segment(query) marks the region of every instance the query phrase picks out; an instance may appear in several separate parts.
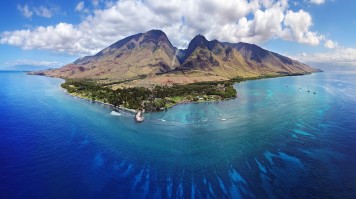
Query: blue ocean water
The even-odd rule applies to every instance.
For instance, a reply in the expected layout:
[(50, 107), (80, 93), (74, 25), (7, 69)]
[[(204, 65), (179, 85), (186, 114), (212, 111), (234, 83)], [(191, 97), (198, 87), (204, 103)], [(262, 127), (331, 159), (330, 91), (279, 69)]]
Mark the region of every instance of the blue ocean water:
[(327, 72), (303, 76), (277, 78), (243, 82), (234, 85), (238, 92), (238, 98), (222, 102), (178, 105), (167, 111), (145, 114), (146, 121), (140, 124), (135, 123), (131, 114), (114, 110), (101, 104), (93, 103), (66, 95), (60, 87), (63, 80), (39, 76), (30, 76), (20, 72), (0, 72), (0, 198), (152, 198), (356, 198), (356, 72)]

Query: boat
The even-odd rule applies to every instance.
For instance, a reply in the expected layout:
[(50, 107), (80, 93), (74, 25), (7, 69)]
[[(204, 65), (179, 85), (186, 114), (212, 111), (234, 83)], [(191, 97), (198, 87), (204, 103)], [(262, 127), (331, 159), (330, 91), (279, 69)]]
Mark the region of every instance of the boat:
[(314, 90), (313, 94), (317, 94), (316, 93)]
[(136, 114), (135, 115), (134, 120), (135, 118), (135, 121), (139, 123), (144, 121), (144, 117), (143, 114), (144, 110), (138, 110)]

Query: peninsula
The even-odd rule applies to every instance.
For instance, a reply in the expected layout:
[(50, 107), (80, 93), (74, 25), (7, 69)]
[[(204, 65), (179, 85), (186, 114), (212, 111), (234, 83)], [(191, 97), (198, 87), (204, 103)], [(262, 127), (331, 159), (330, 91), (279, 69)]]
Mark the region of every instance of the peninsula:
[(305, 64), (262, 48), (254, 44), (221, 42), (216, 40), (208, 41), (203, 35), (198, 35), (193, 38), (186, 49), (179, 49), (173, 46), (164, 32), (159, 30), (152, 30), (145, 33), (136, 34), (125, 38), (113, 44), (94, 55), (81, 58), (68, 65), (55, 69), (30, 72), (30, 74), (63, 78), (67, 81), (61, 85), (70, 94), (84, 98), (110, 104), (114, 106), (135, 109), (143, 108), (147, 111), (156, 111), (168, 108), (178, 103), (191, 102), (218, 101), (236, 97), (237, 93), (232, 83), (252, 79), (308, 74), (321, 71)]

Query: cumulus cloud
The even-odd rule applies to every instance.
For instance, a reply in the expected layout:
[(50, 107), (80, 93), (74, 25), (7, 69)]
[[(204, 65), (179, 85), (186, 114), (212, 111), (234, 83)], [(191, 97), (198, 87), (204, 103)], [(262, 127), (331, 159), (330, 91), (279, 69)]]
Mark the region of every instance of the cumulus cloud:
[(235, 27), (232, 23), (232, 27), (228, 28), (234, 31), (227, 33), (229, 34), (224, 36), (226, 37), (220, 39), (226, 39), (229, 41), (236, 42), (240, 41), (254, 43), (261, 43), (266, 41), (274, 37), (279, 37), (283, 31), (282, 23), (284, 19), (284, 12), (287, 6), (287, 1), (280, 1), (274, 4), (269, 1), (263, 1), (263, 5), (268, 8), (264, 10), (258, 9), (253, 13), (254, 18), (248, 21), (246, 17), (241, 18)]
[(341, 47), (339, 48), (335, 48), (334, 50), (323, 53), (317, 53), (309, 54), (303, 53), (293, 57), (303, 62), (308, 63), (322, 63), (342, 65), (349, 66), (356, 66), (356, 49), (354, 48), (345, 48)]
[(309, 30), (312, 25), (312, 18), (309, 13), (305, 12), (304, 10), (300, 10), (296, 12), (290, 10), (285, 14), (284, 25), (286, 26), (283, 36), (285, 39), (292, 40), (302, 43), (304, 43), (314, 45), (318, 45), (323, 38), (323, 36)]
[(54, 14), (59, 12), (60, 9), (57, 7), (51, 6), (53, 7), (41, 6), (43, 5), (36, 7), (35, 6), (31, 7), (30, 6), (26, 4), (24, 5), (19, 4), (18, 3), (17, 8), (24, 17), (29, 18), (30, 18), (35, 15), (40, 17), (51, 18)]
[(337, 48), (338, 47), (338, 43), (331, 40), (326, 40), (324, 44), (324, 47), (331, 49)]
[[(274, 38), (294, 41), (311, 45), (318, 45), (325, 37), (311, 30), (313, 24), (310, 14), (303, 10), (295, 11), (289, 9), (288, 0), (197, 0), (193, 1), (185, 0), (152, 0), (138, 1), (124, 0), (108, 3), (104, 1), (97, 1), (93, 0), (92, 4), (95, 8), (78, 24), (60, 23), (56, 25), (44, 27), (40, 26), (35, 28), (3, 32), (0, 39), (0, 43), (22, 47), (24, 49), (42, 49), (72, 54), (83, 55), (92, 54), (120, 39), (135, 33), (143, 32), (153, 29), (163, 29), (174, 44), (179, 47), (186, 47), (189, 41), (197, 34), (203, 34), (209, 39), (217, 39), (222, 41), (235, 42), (241, 41), (259, 44)], [(86, 8), (83, 0), (76, 5), (75, 10), (83, 13)], [(106, 4), (100, 7), (94, 5)]]
[(72, 54), (76, 54), (80, 52), (85, 54), (89, 54), (99, 50), (92, 47), (93, 46), (88, 46), (85, 48), (79, 44), (86, 43), (82, 41), (82, 32), (77, 30), (73, 25), (65, 23), (61, 23), (55, 26), (42, 27), (42, 26), (32, 30), (20, 30), (12, 32), (4, 32), (2, 37), (0, 43), (6, 43), (10, 45), (19, 46), (26, 50), (37, 49), (54, 50), (58, 52), (62, 52)]

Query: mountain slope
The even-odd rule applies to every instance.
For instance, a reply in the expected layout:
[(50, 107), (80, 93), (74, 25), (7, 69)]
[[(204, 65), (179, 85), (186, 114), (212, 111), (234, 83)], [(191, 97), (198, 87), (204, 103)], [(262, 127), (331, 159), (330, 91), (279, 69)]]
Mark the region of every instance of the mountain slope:
[(152, 30), (145, 33), (141, 33), (127, 37), (119, 41), (104, 49), (95, 55), (81, 58), (72, 63), (58, 69), (35, 72), (30, 74), (37, 74), (65, 78), (87, 78), (99, 80), (110, 83), (119, 83), (126, 82), (124, 86), (157, 84), (190, 83), (204, 81), (213, 81), (226, 80), (237, 77), (255, 77), (267, 75), (283, 75), (304, 74), (321, 71), (300, 62), (264, 49), (254, 44), (242, 43), (234, 43), (220, 42), (216, 40), (208, 41), (204, 36), (200, 35), (195, 36), (189, 44), (187, 49), (179, 50), (172, 45), (165, 33), (159, 30)]
[(151, 30), (151, 31), (130, 36), (115, 43), (96, 54), (97, 55), (83, 57), (70, 64), (58, 69), (40, 72), (44, 75), (66, 78), (84, 78), (99, 79), (120, 80), (133, 79), (166, 72), (171, 70), (177, 67), (180, 63), (176, 60), (175, 53), (176, 50), (162, 31), (158, 30)]
[(185, 53), (184, 59), (181, 60), (182, 64), (176, 70), (195, 70), (208, 72), (222, 77), (231, 78), (238, 76), (244, 76), (249, 77), (254, 76), (258, 76), (259, 74), (252, 70), (247, 63), (242, 55), (235, 49), (229, 46), (226, 46), (222, 43), (216, 40), (210, 41), (206, 40), (206, 38), (200, 35), (198, 35), (191, 41)]
[(234, 44), (225, 42), (223, 43), (216, 40), (208, 41), (204, 36), (198, 35), (191, 41), (180, 60), (181, 64), (177, 69), (184, 70), (190, 70), (209, 71), (209, 72), (223, 77), (232, 78), (237, 76), (244, 77), (254, 77), (262, 75), (272, 75), (285, 74), (289, 75), (296, 74), (302, 74), (314, 72), (320, 71), (299, 62), (273, 52), (268, 51), (258, 46), (252, 44), (242, 43), (242, 42)]
[(283, 74), (295, 74), (299, 73), (302, 74), (316, 72), (320, 72), (320, 70), (311, 67), (307, 65), (278, 54), (264, 49), (256, 45), (240, 42), (235, 44), (233, 43), (229, 43), (225, 42), (224, 45), (232, 47), (238, 50), (245, 59), (247, 63), (250, 67), (253, 67), (258, 69), (260, 73), (264, 73), (269, 72)]

